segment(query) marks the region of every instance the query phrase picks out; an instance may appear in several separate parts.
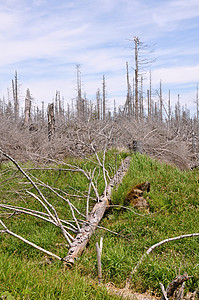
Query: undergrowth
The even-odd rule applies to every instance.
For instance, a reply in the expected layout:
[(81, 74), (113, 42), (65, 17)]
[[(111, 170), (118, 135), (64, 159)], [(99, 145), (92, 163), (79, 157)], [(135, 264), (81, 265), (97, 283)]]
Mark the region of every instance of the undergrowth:
[[(190, 233), (198, 232), (199, 216), (198, 184), (199, 178), (199, 170), (187, 171), (180, 171), (176, 167), (162, 163), (140, 154), (133, 154), (129, 170), (118, 190), (113, 192), (111, 203), (115, 205), (122, 205), (129, 190), (135, 185), (148, 180), (152, 186), (150, 192), (144, 195), (149, 204), (149, 211), (141, 212), (129, 206), (133, 211), (123, 209), (116, 207), (110, 208), (106, 213), (100, 225), (120, 234), (116, 235), (101, 229), (97, 229), (84, 253), (77, 261), (75, 267), (71, 270), (64, 267), (62, 263), (53, 259), (49, 265), (46, 261), (45, 255), (19, 240), (5, 233), (0, 235), (1, 248), (0, 253), (0, 297), (5, 291), (17, 299), (120, 299), (115, 296), (109, 296), (103, 287), (97, 286), (97, 266), (95, 244), (103, 235), (102, 268), (104, 282), (112, 282), (119, 287), (124, 287), (127, 279), (141, 257), (148, 248), (164, 239)], [(160, 295), (161, 291), (159, 284), (161, 281), (166, 287), (176, 275), (186, 272), (192, 277), (186, 284), (186, 291), (195, 291), (199, 285), (199, 260), (198, 237), (193, 237), (167, 243), (157, 248), (145, 258), (132, 278), (131, 287), (138, 292), (150, 291), (153, 295)], [(63, 257), (67, 254), (67, 248), (60, 230), (49, 223), (21, 214), (15, 214), (9, 219), (4, 210), (0, 210), (1, 217), (10, 229), (37, 244)], [(34, 198), (27, 194), (26, 190), (35, 192), (25, 178), (9, 163), (0, 166), (0, 202), (40, 210), (44, 210)], [(87, 193), (89, 182), (81, 173), (47, 170), (33, 170), (34, 164), (29, 162), (24, 165), (28, 172), (47, 184), (60, 189), (67, 193), (82, 195)], [(53, 205), (57, 208), (60, 218), (69, 219), (71, 215), (66, 203), (51, 193), (45, 187), (40, 187), (43, 192)], [(118, 154), (114, 151), (107, 152), (106, 166), (112, 176), (125, 154)], [(93, 164), (89, 161), (82, 161), (78, 159), (66, 161), (72, 164), (77, 164), (86, 170), (93, 170)], [(70, 197), (70, 199), (81, 212), (85, 213), (85, 198)], [(97, 182), (99, 193), (103, 193), (104, 185), (102, 171), (98, 176)], [(63, 168), (64, 164), (52, 165), (47, 167)], [(91, 207), (96, 202), (92, 200)], [(93, 191), (91, 197), (95, 197)]]

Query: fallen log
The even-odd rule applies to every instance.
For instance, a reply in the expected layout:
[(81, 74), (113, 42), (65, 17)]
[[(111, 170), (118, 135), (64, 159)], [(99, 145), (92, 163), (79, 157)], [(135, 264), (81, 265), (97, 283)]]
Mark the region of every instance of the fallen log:
[(128, 170), (130, 162), (130, 158), (129, 156), (124, 159), (124, 160), (114, 176), (110, 181), (105, 190), (103, 195), (99, 198), (99, 200), (94, 206), (88, 218), (87, 222), (85, 222), (82, 226), (80, 231), (77, 235), (75, 239), (72, 243), (68, 252), (67, 256), (63, 258), (63, 261), (72, 266), (77, 258), (81, 255), (88, 242), (95, 230), (102, 218), (109, 204), (110, 199), (113, 187), (117, 186), (121, 183), (124, 176)]

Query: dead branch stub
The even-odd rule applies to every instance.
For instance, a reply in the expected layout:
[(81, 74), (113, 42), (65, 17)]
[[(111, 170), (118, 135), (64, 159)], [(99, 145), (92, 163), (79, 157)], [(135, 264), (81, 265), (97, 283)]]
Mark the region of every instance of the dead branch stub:
[(182, 274), (184, 275), (179, 275), (168, 285), (166, 290), (163, 294), (161, 298), (161, 300), (169, 299), (169, 298), (173, 296), (175, 292), (178, 288), (179, 286), (184, 285), (182, 284), (191, 278), (187, 273)]

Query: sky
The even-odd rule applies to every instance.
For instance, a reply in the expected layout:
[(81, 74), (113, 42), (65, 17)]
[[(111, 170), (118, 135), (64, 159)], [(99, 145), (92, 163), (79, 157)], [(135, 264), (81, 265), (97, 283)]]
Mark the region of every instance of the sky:
[(115, 98), (116, 105), (124, 104), (126, 97), (126, 62), (129, 62), (129, 71), (132, 84), (134, 73), (134, 37), (137, 36), (148, 48), (141, 49), (140, 59), (147, 58), (149, 63), (143, 68), (144, 84), (144, 92), (149, 88), (149, 71), (151, 69), (153, 97), (155, 97), (161, 79), (163, 90), (163, 98), (166, 104), (168, 100), (168, 90), (171, 89), (171, 101), (173, 106), (179, 97), (182, 106), (186, 103), (189, 108), (195, 110), (196, 87), (199, 80), (199, 0), (70, 0), (0, 0), (0, 97), (11, 98), (11, 82), (14, 77), (15, 71), (17, 71), (20, 85), (20, 101), (23, 106), (26, 91), (29, 87), (35, 105), (40, 105), (42, 101), (49, 104), (53, 99), (57, 89), (69, 104), (76, 96), (76, 65), (80, 65), (81, 71), (82, 89), (87, 98), (94, 101), (96, 92), (98, 88), (102, 90), (102, 78), (104, 74), (106, 79), (107, 99), (111, 109)]

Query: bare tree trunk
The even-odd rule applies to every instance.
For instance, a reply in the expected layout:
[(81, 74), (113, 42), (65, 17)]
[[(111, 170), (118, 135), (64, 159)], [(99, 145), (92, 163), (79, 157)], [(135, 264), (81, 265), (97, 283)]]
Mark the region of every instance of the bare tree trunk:
[(175, 106), (175, 114), (176, 122), (179, 124), (180, 123), (181, 115), (180, 100), (180, 96), (178, 93), (178, 100), (176, 105)]
[(134, 37), (135, 47), (135, 119), (138, 120), (138, 70), (139, 72), (138, 67), (138, 47), (139, 41), (138, 37)]
[(130, 83), (129, 78), (128, 63), (129, 62), (126, 62), (126, 66), (127, 80), (127, 104), (128, 116), (129, 120), (131, 119), (132, 115), (132, 96)]
[(12, 88), (13, 94), (14, 106), (14, 110), (15, 122), (17, 122), (19, 118), (19, 107), (18, 92), (18, 83), (17, 70), (15, 73), (15, 77), (13, 81), (12, 79)]
[(101, 117), (100, 114), (100, 90), (98, 89), (96, 94), (97, 106), (97, 118), (99, 121)]
[(106, 116), (106, 88), (105, 77), (103, 74), (103, 83), (102, 81), (103, 89), (103, 119), (105, 122)]
[(55, 118), (57, 122), (58, 120), (58, 101), (59, 93), (60, 92), (56, 91), (55, 100)]
[(141, 75), (141, 82), (140, 97), (140, 102), (139, 100), (140, 104), (140, 118), (141, 120), (144, 116), (144, 112), (143, 101), (143, 78)]
[(31, 109), (31, 98), (30, 91), (28, 88), (26, 92), (25, 105), (25, 110), (24, 125), (27, 126), (28, 126), (30, 121)]
[(132, 103), (132, 114), (134, 118), (135, 116), (135, 81), (133, 77), (133, 88)]
[(149, 86), (150, 84), (149, 89), (149, 104), (150, 118), (152, 114), (152, 100), (151, 96), (152, 92), (152, 80), (151, 76), (152, 78), (151, 74), (151, 70), (150, 73), (150, 81)]
[(45, 120), (44, 111), (44, 101), (42, 101), (42, 114), (41, 112), (42, 116), (42, 125), (44, 125), (44, 118)]
[(196, 109), (197, 109), (196, 113), (197, 121), (199, 121), (199, 105), (198, 92), (198, 85), (197, 83), (196, 94)]
[(160, 101), (160, 119), (159, 117), (160, 121), (161, 123), (163, 119), (163, 108), (162, 93), (162, 83), (160, 79), (160, 93), (159, 97)]
[(147, 96), (148, 110), (148, 121), (150, 118), (150, 101), (149, 94), (149, 90), (147, 90)]
[(48, 137), (49, 141), (50, 141), (52, 137), (55, 132), (55, 124), (54, 109), (54, 103), (52, 103), (48, 105)]
[(169, 93), (168, 106), (168, 133), (170, 133), (171, 121), (171, 104), (170, 95), (170, 91), (169, 89)]
[(158, 111), (157, 102), (155, 102), (155, 121), (158, 121)]
[(77, 72), (77, 117), (79, 120), (83, 119), (83, 113), (84, 113), (83, 111), (82, 96), (81, 79), (80, 65), (78, 65), (76, 66)]

